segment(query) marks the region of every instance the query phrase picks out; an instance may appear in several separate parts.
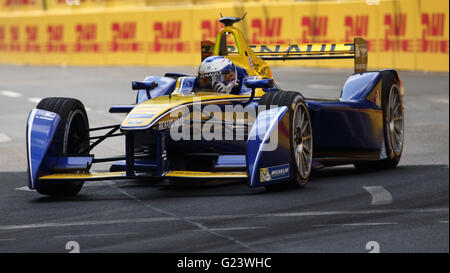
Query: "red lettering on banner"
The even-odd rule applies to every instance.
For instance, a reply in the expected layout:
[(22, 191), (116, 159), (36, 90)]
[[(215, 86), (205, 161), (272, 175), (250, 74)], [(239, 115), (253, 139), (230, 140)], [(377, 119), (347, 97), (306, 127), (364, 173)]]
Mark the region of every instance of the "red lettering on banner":
[(5, 32), (5, 28), (4, 26), (0, 26), (0, 51), (7, 51), (7, 46), (5, 42), (6, 38)]
[(354, 16), (344, 16), (345, 37), (342, 42), (353, 42), (354, 38), (359, 37), (366, 39), (368, 44), (368, 50), (375, 51), (376, 40), (367, 38), (368, 34), (369, 24), (369, 15), (358, 15)]
[(252, 35), (251, 42), (253, 44), (278, 44), (289, 43), (289, 41), (281, 39), (282, 22), (283, 22), (281, 17), (277, 17), (273, 18), (266, 18), (262, 19), (258, 18), (251, 20)]
[(89, 24), (76, 24), (75, 29), (77, 37), (76, 39), (74, 51), (77, 52), (99, 52), (100, 50), (100, 45), (97, 41), (96, 43), (97, 33), (97, 25), (93, 23)]
[(367, 36), (368, 34), (368, 30), (369, 16), (367, 15), (364, 15), (360, 16), (345, 16), (344, 20), (345, 22), (346, 31), (345, 32), (345, 36), (347, 41), (351, 41), (354, 37), (360, 37)]
[(25, 44), (25, 51), (28, 52), (39, 52), (41, 51), (41, 47), (38, 42), (37, 37), (38, 39), (38, 27), (35, 25), (29, 25), (25, 26), (26, 39)]
[(10, 37), (11, 37), (9, 46), (9, 50), (12, 52), (17, 52), (21, 51), (21, 47), (22, 49), (19, 39), (19, 35), (20, 31), (19, 26), (11, 26), (10, 29)]
[(216, 38), (219, 31), (223, 26), (224, 25), (216, 20), (211, 21), (209, 20), (203, 20), (201, 23), (201, 28), (202, 36), (201, 40), (210, 40), (215, 41)]
[(444, 33), (446, 20), (445, 19), (445, 13), (431, 13), (433, 14), (426, 13), (422, 13), (421, 17), (422, 31), (422, 38), (418, 39), (419, 51), (422, 52), (449, 54), (449, 43), (448, 36), (446, 40), (446, 38)]
[(4, 2), (4, 6), (10, 7), (11, 6), (32, 6), (36, 4), (36, 0), (7, 0)]
[(66, 52), (67, 50), (67, 46), (64, 42), (63, 37), (64, 39), (64, 26), (62, 25), (48, 25), (47, 28), (47, 33), (48, 37), (46, 45), (46, 51), (49, 52)]
[(167, 22), (154, 22), (153, 29), (155, 33), (154, 38), (154, 42), (151, 42), (149, 46), (149, 51), (154, 52), (189, 52), (189, 42), (181, 41), (182, 21), (171, 21)]
[(301, 18), (302, 36), (300, 40), (301, 43), (326, 43), (333, 42), (329, 39), (327, 39), (328, 21), (328, 16), (305, 16)]
[(136, 52), (141, 51), (140, 45), (136, 40), (136, 22), (123, 22), (121, 23), (115, 22), (111, 25), (113, 34), (111, 46), (111, 51), (116, 52)]
[(406, 39), (407, 15), (406, 13), (398, 13), (393, 15), (387, 13), (384, 17), (384, 25), (386, 26), (385, 31), (384, 39), (382, 41), (382, 51), (392, 51), (411, 52), (413, 51), (412, 44), (413, 44), (411, 39)]

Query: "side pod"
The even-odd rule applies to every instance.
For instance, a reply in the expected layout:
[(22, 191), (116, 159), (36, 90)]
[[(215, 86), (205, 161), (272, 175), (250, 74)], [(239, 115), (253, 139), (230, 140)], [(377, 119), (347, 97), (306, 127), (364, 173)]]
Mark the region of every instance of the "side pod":
[(33, 109), (30, 113), (28, 119), (26, 132), (28, 168), (29, 182), (29, 189), (35, 189), (35, 182), (42, 164), (47, 154), (55, 133), (61, 120), (60, 116), (57, 114), (52, 112), (39, 109)]
[(289, 124), (289, 116), (287, 107), (283, 106), (282, 107), (272, 108), (259, 113), (255, 122), (249, 134), (247, 144), (247, 160), (249, 184), (250, 187), (255, 187), (284, 182), (292, 179), (291, 166), (289, 134), (289, 128), (285, 125)]

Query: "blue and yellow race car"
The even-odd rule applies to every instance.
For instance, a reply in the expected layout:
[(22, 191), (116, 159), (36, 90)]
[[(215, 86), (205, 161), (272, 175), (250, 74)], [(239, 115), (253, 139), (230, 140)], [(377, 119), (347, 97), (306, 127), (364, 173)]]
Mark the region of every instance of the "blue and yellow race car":
[[(224, 17), (219, 20), (224, 26), (217, 35), (216, 42), (202, 41), (202, 63), (197, 77), (169, 72), (163, 76), (149, 76), (143, 81), (132, 82), (132, 89), (137, 90), (136, 104), (111, 106), (110, 113), (127, 113), (126, 117), (121, 124), (90, 128), (84, 105), (77, 99), (52, 97), (43, 99), (30, 113), (27, 124), (27, 144), (29, 188), (46, 195), (64, 196), (78, 194), (85, 181), (118, 179), (171, 180), (245, 180), (250, 187), (304, 186), (309, 179), (313, 169), (353, 163), (357, 168), (393, 168), (399, 163), (403, 148), (404, 126), (403, 85), (396, 70), (367, 71), (367, 42), (357, 37), (353, 43), (331, 44), (249, 45), (241, 31), (233, 25), (242, 19), (234, 17)], [(338, 99), (328, 100), (305, 98), (299, 92), (282, 90), (276, 84), (266, 60), (303, 60), (354, 59), (355, 73), (348, 78)], [(90, 152), (106, 138), (124, 136), (125, 155), (99, 159)], [(90, 172), (92, 164), (112, 161), (109, 172)], [(107, 132), (96, 136), (91, 135), (96, 132)]]

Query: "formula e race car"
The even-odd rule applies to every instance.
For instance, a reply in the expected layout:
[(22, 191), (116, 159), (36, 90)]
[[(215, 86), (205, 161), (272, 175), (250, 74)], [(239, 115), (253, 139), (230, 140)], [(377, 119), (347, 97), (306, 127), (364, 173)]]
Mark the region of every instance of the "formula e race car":
[[(203, 78), (169, 72), (163, 76), (147, 76), (144, 81), (132, 81), (132, 89), (137, 91), (136, 104), (111, 106), (109, 113), (127, 113), (122, 123), (104, 127), (90, 128), (85, 108), (80, 101), (70, 98), (45, 98), (30, 112), (27, 124), (27, 144), (29, 188), (46, 195), (64, 196), (77, 194), (85, 181), (121, 179), (142, 179), (150, 181), (237, 180), (246, 181), (250, 187), (304, 186), (311, 176), (312, 169), (353, 163), (358, 168), (391, 168), (397, 165), (402, 154), (404, 131), (403, 85), (396, 70), (367, 71), (367, 42), (361, 38), (356, 38), (353, 43), (269, 45), (249, 45), (240, 30), (233, 26), (242, 18), (224, 17), (219, 20), (225, 25), (218, 33), (216, 42), (202, 41), (201, 48), (202, 61), (216, 55), (226, 57), (236, 68), (238, 86), (229, 92), (220, 93), (198, 88)], [(348, 78), (338, 100), (305, 99), (299, 92), (281, 90), (276, 84), (266, 60), (299, 60), (354, 59), (355, 73)], [(106, 158), (98, 158), (90, 152), (106, 138), (124, 136), (124, 155)], [(112, 162), (108, 172), (90, 172), (91, 165), (102, 162)], [(107, 132), (99, 136), (90, 136), (94, 132)]]

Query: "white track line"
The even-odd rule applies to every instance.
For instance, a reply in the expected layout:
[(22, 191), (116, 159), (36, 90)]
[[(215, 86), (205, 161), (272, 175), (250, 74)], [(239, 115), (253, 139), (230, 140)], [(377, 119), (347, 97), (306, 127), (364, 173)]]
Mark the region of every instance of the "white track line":
[(334, 224), (325, 224), (313, 225), (313, 227), (331, 227), (348, 226), (371, 226), (388, 225), (395, 225), (399, 223), (385, 222), (380, 222), (378, 223), (352, 223)]
[(245, 243), (231, 236), (224, 235), (212, 230), (203, 224), (196, 222), (194, 218), (190, 217), (185, 217), (179, 216), (174, 213), (156, 207), (148, 203), (144, 203), (136, 197), (118, 187), (111, 185), (111, 187), (115, 189), (131, 199), (153, 210), (158, 212), (170, 216), (167, 218), (174, 218), (179, 221), (183, 221), (192, 225), (199, 229), (221, 238), (226, 239), (246, 249), (254, 252), (258, 252), (258, 251)]
[(0, 242), (5, 241), (14, 241), (17, 239), (13, 238), (6, 238), (4, 239), (0, 239)]
[[(247, 230), (260, 229), (264, 229), (267, 227), (229, 227), (225, 228), (209, 228), (209, 230), (214, 231), (224, 231), (241, 230)], [(189, 231), (204, 231), (200, 229), (196, 229), (194, 230), (186, 230)]]
[(110, 181), (106, 180), (107, 181), (97, 181), (93, 183), (84, 183), (86, 184), (82, 187), (98, 187), (103, 186), (114, 185), (115, 183), (114, 181)]
[(7, 90), (0, 90), (0, 93), (1, 95), (9, 97), (14, 98), (22, 97), (22, 94), (18, 92)]
[(320, 89), (325, 90), (323, 89), (330, 90), (335, 90), (339, 89), (339, 86), (333, 85), (316, 84), (310, 84), (306, 85), (307, 88), (314, 89)]
[(112, 225), (119, 224), (132, 224), (158, 222), (182, 221), (215, 220), (241, 219), (254, 218), (287, 217), (307, 217), (318, 216), (353, 215), (391, 214), (431, 213), (449, 213), (449, 208), (429, 208), (427, 209), (389, 209), (367, 210), (361, 210), (357, 211), (353, 210), (345, 211), (318, 211), (302, 212), (280, 213), (254, 214), (221, 215), (197, 216), (191, 216), (181, 217), (177, 216), (169, 217), (157, 217), (149, 218), (127, 219), (105, 220), (97, 220), (73, 222), (51, 222), (11, 225), (6, 225), (0, 226), (0, 230), (13, 230), (24, 229), (47, 228), (54, 228), (74, 226)]
[(52, 236), (55, 238), (66, 238), (83, 237), (99, 237), (118, 236), (125, 236), (134, 235), (138, 235), (141, 233), (106, 233), (102, 234), (87, 234), (69, 235), (64, 235)]
[(15, 188), (15, 190), (24, 191), (30, 191), (34, 192), (36, 190), (29, 189), (29, 187), (27, 186), (22, 186), (24, 187)]
[(439, 223), (448, 224), (449, 223), (448, 219), (447, 221), (438, 221)]
[(38, 103), (42, 100), (42, 98), (36, 97), (31, 97), (27, 99), (28, 101), (29, 102), (37, 104)]
[(441, 98), (432, 98), (431, 101), (439, 103), (449, 104), (449, 99)]
[[(113, 181), (97, 181), (99, 182), (91, 183), (93, 184), (88, 183), (83, 186), (85, 187), (93, 187), (106, 186), (115, 184), (115, 182)], [(15, 188), (15, 190), (24, 191), (28, 191), (35, 192), (35, 190), (29, 189), (28, 186), (25, 186), (21, 187)], [(1, 141), (1, 135), (0, 137), (0, 143)]]
[(11, 141), (11, 138), (7, 135), (3, 133), (0, 133), (0, 143), (8, 142)]
[(371, 194), (372, 198), (371, 205), (387, 205), (392, 203), (393, 201), (392, 195), (384, 187), (380, 186), (363, 186), (363, 188), (369, 192)]

